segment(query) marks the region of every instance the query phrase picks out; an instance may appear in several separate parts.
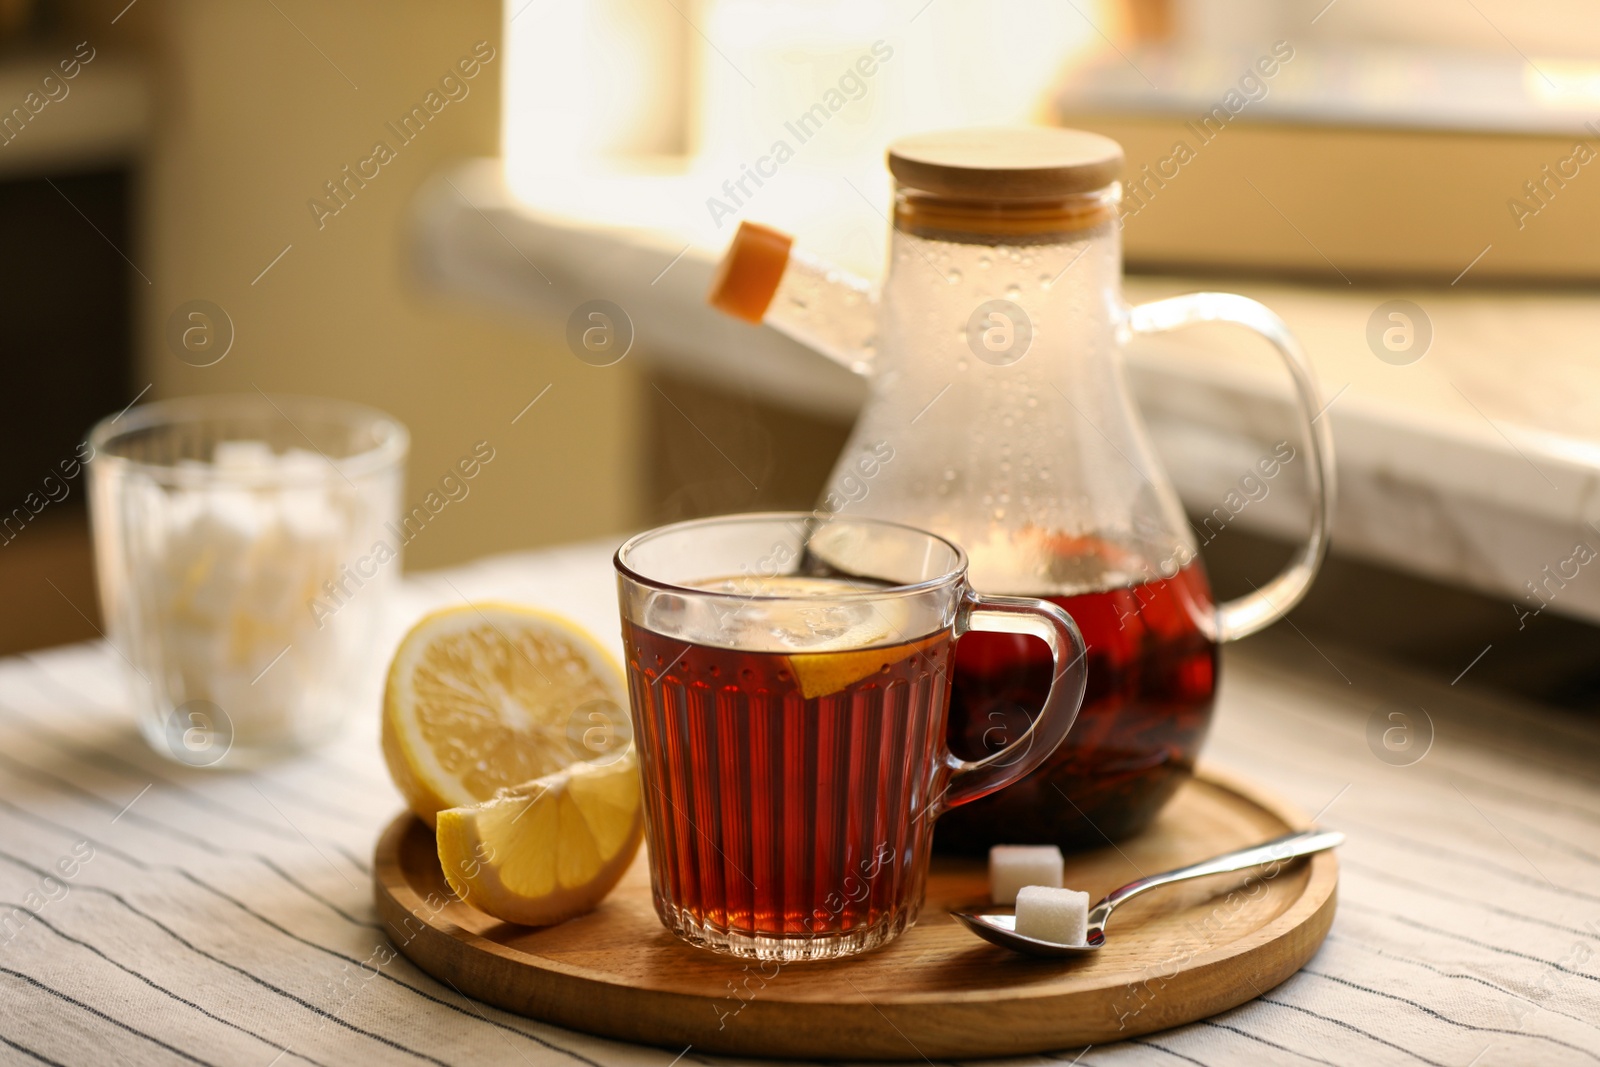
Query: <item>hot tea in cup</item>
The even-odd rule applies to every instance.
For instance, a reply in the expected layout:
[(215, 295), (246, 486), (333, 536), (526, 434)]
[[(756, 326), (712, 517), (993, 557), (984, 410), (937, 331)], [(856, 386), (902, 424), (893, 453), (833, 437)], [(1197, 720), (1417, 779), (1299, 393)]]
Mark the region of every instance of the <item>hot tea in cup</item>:
[[(1084, 647), (1072, 619), (1052, 604), (1023, 598), (985, 597), (970, 590), (963, 551), (936, 535), (888, 522), (797, 513), (724, 517), (669, 526), (634, 538), (616, 554), (630, 697), (641, 767), (655, 904), (664, 925), (690, 942), (738, 955), (785, 960), (844, 956), (886, 942), (914, 922), (924, 889), (933, 824), (941, 812), (1001, 789), (1045, 759), (1071, 727), (1084, 691)], [(1055, 658), (1054, 680), (1028, 729), (986, 759), (970, 762), (953, 757), (945, 743), (955, 640), (969, 629), (1032, 634), (1044, 640)]]

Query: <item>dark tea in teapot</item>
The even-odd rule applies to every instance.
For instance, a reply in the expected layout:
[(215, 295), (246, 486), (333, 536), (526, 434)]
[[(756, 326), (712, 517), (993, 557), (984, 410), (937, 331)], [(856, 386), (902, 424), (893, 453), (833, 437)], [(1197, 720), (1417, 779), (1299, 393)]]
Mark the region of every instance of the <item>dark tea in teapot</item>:
[[(985, 851), (1000, 833), (1007, 842), (1092, 847), (1137, 831), (1150, 820), (1191, 772), (1211, 715), (1217, 675), (1217, 647), (1197, 621), (1213, 611), (1208, 582), (1197, 561), (1168, 579), (1159, 578), (1136, 586), (1070, 596), (1048, 596), (1078, 623), (1087, 646), (1088, 680), (1084, 703), (1069, 739), (1044, 764), (1009, 788), (949, 813), (937, 828), (936, 847), (959, 851)], [(957, 644), (950, 714), (950, 742), (955, 754), (971, 760), (992, 754), (1026, 729), (1050, 684), (1052, 669), (1048, 649), (1038, 640), (1018, 634), (970, 633)]]
[[(1303, 597), (1324, 554), (1333, 501), (1332, 440), (1308, 362), (1282, 321), (1254, 300), (1226, 293), (1195, 293), (1131, 307), (1121, 298), (1120, 147), (1103, 136), (1061, 129), (956, 130), (904, 138), (888, 151), (895, 187), (888, 270), (880, 292), (791, 246), (783, 234), (744, 224), (717, 278), (711, 302), (733, 315), (769, 324), (868, 378), (871, 392), (823, 498), (826, 510), (905, 522), (944, 535), (968, 552), (973, 585), (985, 594), (1048, 598), (1073, 617), (1087, 642), (1087, 699), (1073, 730), (1042, 765), (1010, 788), (954, 812), (939, 824), (936, 846), (972, 852), (1008, 842), (1095, 847), (1146, 827), (1191, 772), (1213, 708), (1219, 645), (1268, 626)], [(1245, 597), (1215, 605), (1182, 503), (1160, 464), (1125, 383), (1122, 353), (1131, 339), (1201, 323), (1230, 323), (1254, 332), (1278, 350), (1293, 381), (1307, 459), (1301, 464), (1310, 510), (1309, 535), (1284, 571)], [(1018, 634), (964, 636), (956, 648), (950, 735), (952, 750), (968, 760), (989, 758), (1024, 731), (1051, 679), (1044, 647)]]

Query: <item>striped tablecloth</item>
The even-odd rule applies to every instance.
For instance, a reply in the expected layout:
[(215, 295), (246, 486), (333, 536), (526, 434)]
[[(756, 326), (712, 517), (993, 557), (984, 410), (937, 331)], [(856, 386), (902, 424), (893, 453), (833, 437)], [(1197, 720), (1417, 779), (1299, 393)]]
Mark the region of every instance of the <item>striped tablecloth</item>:
[[(370, 854), (378, 832), (401, 805), (379, 757), (375, 708), (364, 708), (342, 739), (314, 755), (252, 774), (193, 771), (154, 756), (134, 731), (125, 707), (118, 653), (100, 642), (0, 661), (0, 1063), (88, 1064), (606, 1064), (669, 1067), (677, 1052), (614, 1043), (530, 1021), (471, 1001), (390, 954), (371, 905)], [(1600, 726), (1473, 692), (1469, 675), (1453, 688), (1422, 683), (1282, 627), (1227, 651), (1209, 759), (1278, 791), (1347, 833), (1338, 914), (1327, 942), (1302, 972), (1257, 1000), (1200, 1023), (1114, 1045), (1064, 1050), (1041, 1059), (1109, 1067), (1133, 1063), (1425, 1064), (1444, 1067), (1600, 1062)], [(606, 545), (510, 557), (409, 581), (391, 641), (424, 609), (470, 597), (525, 599), (563, 610), (615, 642), (614, 595)], [(1436, 733), (1430, 751), (1415, 765), (1395, 766), (1375, 756), (1368, 725), (1391, 709), (1424, 709)], [(716, 1062), (688, 1048), (682, 1061)]]

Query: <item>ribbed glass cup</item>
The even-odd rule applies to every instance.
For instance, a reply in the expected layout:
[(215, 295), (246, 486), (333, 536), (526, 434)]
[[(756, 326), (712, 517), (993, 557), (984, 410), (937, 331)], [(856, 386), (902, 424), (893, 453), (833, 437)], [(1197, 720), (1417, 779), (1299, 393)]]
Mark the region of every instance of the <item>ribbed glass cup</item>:
[[(1065, 613), (1041, 601), (979, 597), (965, 582), (965, 555), (952, 542), (894, 523), (795, 513), (728, 517), (678, 524), (639, 536), (620, 548), (616, 558), (635, 741), (640, 757), (655, 907), (666, 928), (694, 944), (740, 956), (788, 961), (845, 956), (884, 944), (915, 922), (923, 897), (934, 821), (943, 810), (1002, 788), (1043, 759), (1068, 731), (1082, 696), (1081, 638)], [(966, 629), (1000, 628), (1039, 635), (1066, 668), (1029, 730), (989, 758), (967, 764), (951, 755), (944, 744), (954, 641)]]

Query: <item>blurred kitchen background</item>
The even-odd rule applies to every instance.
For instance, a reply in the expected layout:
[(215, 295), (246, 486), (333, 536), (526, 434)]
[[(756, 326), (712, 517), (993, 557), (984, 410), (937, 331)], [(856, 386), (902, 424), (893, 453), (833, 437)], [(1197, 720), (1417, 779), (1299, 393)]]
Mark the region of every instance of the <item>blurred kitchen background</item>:
[[(484, 440), (495, 458), (406, 550), (411, 570), (717, 512), (812, 505), (864, 392), (849, 374), (767, 331), (718, 318), (700, 298), (738, 217), (775, 224), (820, 253), (870, 276), (882, 272), (889, 196), (883, 146), (906, 131), (1032, 121), (1094, 128), (1123, 142), (1129, 165), (1124, 237), (1132, 301), (1203, 287), (1247, 293), (1284, 315), (1315, 361), (1339, 448), (1341, 496), (1332, 561), (1292, 620), (1301, 639), (1361, 644), (1443, 677), (1585, 709), (1600, 703), (1600, 570), (1574, 549), (1600, 545), (1600, 242), (1600, 22), (1581, 0), (1000, 0), (337, 0), (2, 0), (0, 16), (0, 358), (5, 368), (0, 403), (0, 653), (96, 636), (83, 478), (66, 474), (92, 422), (135, 402), (209, 392), (309, 393), (358, 400), (394, 413), (412, 429), (408, 503)], [(1272, 441), (1295, 438), (1283, 375), (1265, 347), (1220, 327), (1130, 352), (1129, 377), (1197, 528)], [(1221, 596), (1275, 573), (1305, 513), (1291, 469), (1272, 495), (1241, 510), (1203, 550)], [(844, 101), (775, 177), (735, 204), (724, 190), (832, 88)], [(568, 344), (573, 311), (596, 298), (620, 307), (623, 358), (601, 367)], [(839, 80), (874, 45), (887, 50), (871, 76)]]

